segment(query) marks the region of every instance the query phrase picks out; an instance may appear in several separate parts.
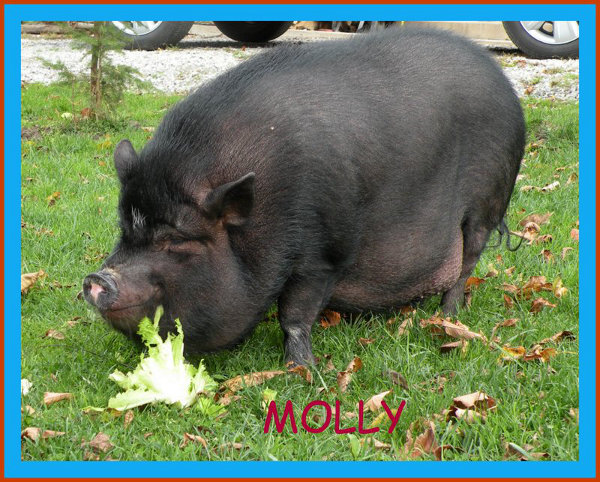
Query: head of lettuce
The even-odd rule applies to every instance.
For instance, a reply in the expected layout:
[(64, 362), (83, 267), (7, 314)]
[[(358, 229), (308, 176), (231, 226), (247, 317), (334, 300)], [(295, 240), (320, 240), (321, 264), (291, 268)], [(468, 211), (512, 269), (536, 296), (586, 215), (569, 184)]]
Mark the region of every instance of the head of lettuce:
[(140, 322), (138, 332), (148, 349), (146, 357), (142, 354), (140, 362), (135, 370), (124, 374), (118, 369), (108, 377), (126, 391), (119, 394), (109, 400), (108, 407), (121, 411), (134, 407), (155, 402), (162, 402), (168, 404), (175, 404), (182, 408), (189, 406), (194, 403), (199, 395), (213, 393), (217, 386), (216, 382), (208, 375), (201, 361), (197, 368), (186, 362), (183, 355), (183, 334), (180, 320), (175, 320), (177, 335), (169, 334), (164, 341), (159, 334), (158, 325), (163, 312), (162, 307), (158, 307), (153, 323), (146, 317)]

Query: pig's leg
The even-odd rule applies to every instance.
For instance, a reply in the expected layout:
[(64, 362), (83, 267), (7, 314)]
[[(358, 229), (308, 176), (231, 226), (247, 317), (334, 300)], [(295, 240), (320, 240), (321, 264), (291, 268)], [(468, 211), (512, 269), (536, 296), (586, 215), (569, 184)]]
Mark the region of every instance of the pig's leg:
[(486, 244), (491, 231), (481, 225), (474, 229), (470, 224), (466, 223), (463, 228), (463, 255), (461, 272), (458, 280), (450, 289), (443, 294), (441, 303), (444, 313), (449, 314), (455, 314), (459, 305), (464, 304), (464, 290), (466, 281), (475, 267)]
[(286, 284), (278, 302), (280, 324), (284, 334), (284, 344), (286, 361), (292, 361), (296, 364), (301, 365), (314, 364), (315, 360), (312, 353), (311, 340), (311, 329), (314, 322), (329, 298), (333, 284), (332, 280), (325, 279), (291, 278)]

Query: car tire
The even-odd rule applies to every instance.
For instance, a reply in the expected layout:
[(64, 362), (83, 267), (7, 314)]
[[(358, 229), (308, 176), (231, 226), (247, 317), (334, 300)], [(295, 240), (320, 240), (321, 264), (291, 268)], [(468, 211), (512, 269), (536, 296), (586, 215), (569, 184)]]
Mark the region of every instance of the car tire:
[(275, 21), (253, 22), (235, 22), (213, 22), (216, 26), (223, 34), (232, 39), (241, 42), (266, 42), (274, 39), (280, 36), (287, 31), (293, 22), (279, 22)]
[[(172, 21), (152, 22), (121, 22), (113, 21), (106, 23), (112, 28), (117, 31), (126, 42), (124, 48), (128, 49), (151, 50), (175, 45), (186, 36), (194, 23), (193, 21), (185, 22)], [(141, 27), (148, 24), (147, 32)]]
[[(579, 58), (579, 40), (578, 27), (575, 33), (574, 22), (529, 22), (509, 21), (507, 22), (502, 22), (507, 35), (518, 48), (529, 57), (538, 59), (557, 58)], [(554, 23), (567, 24), (571, 24), (572, 31), (570, 35), (566, 35), (563, 39), (557, 38), (554, 34)], [(549, 30), (548, 24), (552, 24), (552, 30)], [(535, 28), (535, 24), (539, 24), (539, 28)]]

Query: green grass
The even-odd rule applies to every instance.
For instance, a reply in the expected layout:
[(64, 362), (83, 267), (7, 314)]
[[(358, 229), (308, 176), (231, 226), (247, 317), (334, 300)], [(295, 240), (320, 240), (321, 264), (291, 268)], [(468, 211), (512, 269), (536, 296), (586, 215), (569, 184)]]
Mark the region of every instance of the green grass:
[[(354, 355), (361, 357), (364, 367), (355, 373), (346, 393), (318, 392), (320, 386), (336, 387), (336, 371), (325, 372), (323, 363), (313, 370), (313, 385), (296, 375), (277, 376), (264, 384), (239, 391), (242, 399), (227, 406), (227, 416), (218, 420), (205, 419), (192, 408), (185, 410), (159, 405), (134, 410), (134, 420), (125, 428), (123, 416), (83, 414), (84, 406), (104, 406), (120, 389), (107, 378), (114, 369), (133, 370), (139, 359), (141, 348), (111, 329), (77, 295), (85, 275), (96, 270), (118, 236), (116, 207), (119, 187), (112, 166), (112, 152), (120, 138), (129, 138), (138, 149), (152, 134), (145, 127), (154, 127), (177, 98), (160, 95), (127, 95), (112, 122), (78, 121), (60, 117), (65, 112), (76, 114), (85, 106), (80, 98), (72, 105), (68, 88), (27, 85), (22, 88), (22, 125), (27, 135), (22, 141), (22, 272), (45, 271), (48, 275), (22, 297), (22, 376), (34, 383), (29, 395), (22, 397), (22, 406), (31, 405), (36, 414), (22, 416), (22, 426), (67, 432), (63, 437), (22, 443), (22, 460), (82, 460), (86, 450), (80, 446), (100, 432), (108, 434), (115, 448), (99, 457), (124, 460), (397, 460), (410, 423), (427, 421), (451, 405), (453, 398), (482, 389), (497, 401), (497, 409), (482, 423), (436, 421), (436, 441), (456, 448), (443, 453), (446, 460), (503, 460), (506, 442), (533, 446), (532, 452), (546, 452), (551, 460), (578, 460), (578, 425), (569, 416), (569, 409), (578, 407), (578, 340), (556, 344), (558, 354), (548, 362), (498, 362), (499, 351), (473, 339), (465, 352), (440, 353), (440, 344), (451, 339), (435, 337), (417, 322), (436, 313), (439, 296), (419, 306), (414, 326), (401, 338), (396, 333), (402, 317), (388, 326), (389, 316), (367, 314), (326, 330), (317, 324), (313, 329), (314, 354), (318, 356), (329, 354), (337, 370), (343, 370)], [(519, 318), (516, 327), (497, 329), (502, 344), (529, 346), (562, 330), (571, 330), (578, 339), (578, 244), (569, 236), (578, 221), (578, 182), (566, 183), (578, 169), (578, 104), (532, 100), (524, 102), (529, 132), (525, 162), (508, 213), (508, 226), (517, 231), (519, 221), (528, 214), (554, 212), (548, 224), (541, 226), (541, 234), (552, 234), (552, 243), (525, 245), (513, 253), (500, 246), (487, 248), (473, 275), (484, 277), (491, 262), (500, 273), (474, 290), (470, 308), (461, 310), (456, 317), (472, 329), (490, 336), (493, 325), (507, 318)], [(320, 434), (263, 432), (265, 413), (261, 407), (262, 393), (266, 387), (277, 391), (277, 402), (293, 401), (299, 426), (302, 408), (312, 400), (341, 401), (343, 411), (356, 412), (357, 402), (394, 387), (385, 400), (392, 407), (408, 401), (394, 433), (377, 432), (376, 439), (391, 445), (391, 450), (379, 451), (368, 445), (352, 450), (351, 437), (335, 434), (332, 426)], [(282, 332), (273, 317), (260, 324), (251, 337), (238, 348), (205, 357), (207, 369), (218, 381), (255, 371), (283, 369)], [(570, 291), (559, 300), (547, 291), (539, 294), (558, 306), (535, 315), (528, 312), (532, 301), (517, 301), (510, 310), (504, 306), (501, 283), (522, 284), (534, 275), (545, 275), (550, 282), (559, 277)], [(42, 400), (44, 392), (72, 392), (74, 398), (45, 407)], [(191, 443), (180, 449), (185, 432), (203, 435), (209, 448)], [(558, 180), (561, 186), (552, 192), (519, 191), (523, 185), (543, 186)], [(385, 370), (396, 370), (407, 379), (408, 389), (393, 385)], [(63, 332), (65, 339), (42, 338), (49, 328)], [(243, 443), (243, 449), (216, 449), (229, 441)], [(550, 248), (554, 256), (551, 263), (545, 262), (539, 251)], [(437, 376), (448, 377), (442, 391), (435, 390)], [(60, 198), (50, 207), (46, 198), (59, 190)], [(376, 339), (364, 348), (357, 342), (360, 337)], [(572, 247), (565, 260), (560, 258), (563, 247)], [(356, 425), (356, 418), (343, 422), (342, 426)], [(80, 316), (73, 328), (66, 322)], [(515, 265), (511, 276), (503, 271)], [(374, 415), (366, 414), (368, 424)]]

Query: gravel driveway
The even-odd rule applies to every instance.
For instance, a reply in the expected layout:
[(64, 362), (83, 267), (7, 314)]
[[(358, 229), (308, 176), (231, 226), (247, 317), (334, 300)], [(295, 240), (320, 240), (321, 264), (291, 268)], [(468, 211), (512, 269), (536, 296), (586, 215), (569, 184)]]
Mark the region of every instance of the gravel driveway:
[[(304, 35), (299, 31), (290, 31), (269, 46), (247, 47), (226, 38), (215, 29), (213, 35), (189, 35), (175, 48), (157, 51), (127, 51), (113, 54), (114, 63), (129, 65), (139, 70), (143, 79), (150, 81), (159, 90), (171, 93), (186, 93), (261, 51), (283, 42), (308, 42), (316, 40), (314, 36)], [(519, 55), (516, 49), (490, 49), (511, 81), (517, 93), (521, 96), (579, 100), (579, 60), (532, 60)], [(81, 71), (87, 66), (82, 59), (82, 52), (72, 48), (70, 40), (36, 38), (32, 36), (21, 40), (21, 82), (32, 82), (51, 83), (57, 79), (56, 73), (44, 66), (40, 60), (61, 61), (72, 71)], [(332, 33), (327, 36), (335, 39), (349, 35)]]

